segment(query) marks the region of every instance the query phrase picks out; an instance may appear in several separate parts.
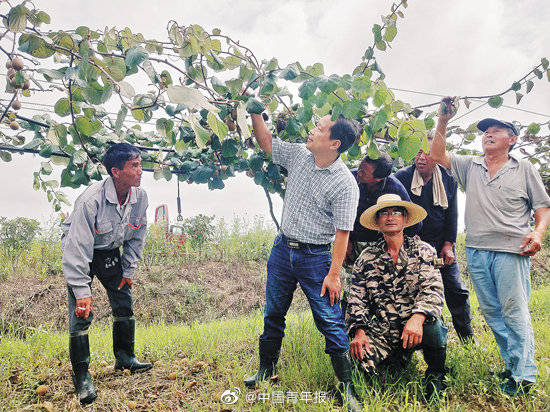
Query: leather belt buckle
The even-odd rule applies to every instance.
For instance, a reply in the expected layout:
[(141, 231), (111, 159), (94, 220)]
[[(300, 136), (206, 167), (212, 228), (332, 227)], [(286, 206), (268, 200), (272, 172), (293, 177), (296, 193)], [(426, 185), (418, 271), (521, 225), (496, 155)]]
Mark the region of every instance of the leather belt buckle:
[(301, 243), (297, 241), (287, 240), (287, 243), (288, 247), (295, 249), (300, 249), (301, 247)]

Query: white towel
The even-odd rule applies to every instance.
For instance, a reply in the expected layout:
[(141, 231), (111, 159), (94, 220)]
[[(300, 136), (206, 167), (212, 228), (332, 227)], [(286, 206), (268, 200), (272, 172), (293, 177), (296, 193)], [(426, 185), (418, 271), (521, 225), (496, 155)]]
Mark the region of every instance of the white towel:
[[(442, 174), (440, 168), (436, 165), (434, 168), (432, 177), (433, 191), (433, 204), (436, 206), (440, 206), (444, 209), (448, 209), (448, 202), (445, 189), (442, 178)], [(411, 192), (417, 196), (421, 196), (422, 189), (424, 185), (424, 181), (417, 168), (415, 168), (413, 175), (411, 186)]]

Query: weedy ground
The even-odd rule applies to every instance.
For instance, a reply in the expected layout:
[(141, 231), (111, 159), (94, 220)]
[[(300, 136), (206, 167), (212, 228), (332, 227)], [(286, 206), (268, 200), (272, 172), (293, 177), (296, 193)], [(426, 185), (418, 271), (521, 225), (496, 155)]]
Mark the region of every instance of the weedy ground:
[[(60, 249), (57, 241), (37, 241), (17, 263), (0, 261), (5, 274), (0, 283), (0, 410), (174, 411), (178, 410), (201, 411), (276, 411), (280, 410), (323, 411), (342, 410), (335, 388), (336, 383), (321, 333), (316, 330), (302, 293), (298, 290), (289, 317), (279, 365), (278, 379), (253, 390), (245, 388), (242, 378), (255, 372), (258, 365), (257, 338), (261, 332), (265, 282), (265, 264), (274, 234), (265, 228), (252, 227), (247, 230), (231, 228), (222, 241), (213, 241), (196, 251), (181, 242), (166, 242), (161, 234), (151, 231), (134, 289), (135, 309), (137, 319), (136, 348), (139, 359), (155, 362), (150, 372), (132, 375), (113, 371), (111, 321), (105, 294), (97, 282), (94, 291), (96, 315), (90, 331), (91, 369), (99, 396), (91, 406), (83, 408), (78, 404), (71, 381), (66, 326), (65, 287), (60, 270)], [(550, 410), (550, 253), (548, 245), (533, 261), (533, 290), (530, 305), (535, 333), (539, 380), (531, 395), (512, 398), (502, 394), (498, 388), (499, 380), (490, 373), (503, 368), (493, 336), (481, 315), (473, 291), (471, 295), (476, 344), (461, 345), (452, 329), (448, 310), (443, 311), (449, 330), (447, 365), (450, 369), (447, 394), (437, 402), (427, 404), (422, 397), (422, 377), (426, 366), (420, 353), (416, 353), (409, 367), (400, 375), (382, 375), (369, 383), (356, 373), (356, 386), (366, 411), (539, 411)], [(222, 394), (226, 400), (230, 390), (238, 400), (232, 404), (222, 403)], [(457, 254), (464, 268), (463, 245), (459, 241)], [(45, 384), (47, 392), (37, 396), (36, 389)]]

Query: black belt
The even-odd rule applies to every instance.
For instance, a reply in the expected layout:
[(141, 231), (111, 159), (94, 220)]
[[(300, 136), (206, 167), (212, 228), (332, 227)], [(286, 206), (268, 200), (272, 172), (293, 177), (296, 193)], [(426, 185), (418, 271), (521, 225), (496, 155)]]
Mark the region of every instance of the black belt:
[(296, 240), (288, 238), (283, 234), (281, 234), (282, 240), (289, 248), (296, 249), (302, 249), (307, 247), (320, 248), (324, 248), (328, 250), (330, 250), (331, 246), (331, 243), (323, 244), (316, 244), (300, 242)]

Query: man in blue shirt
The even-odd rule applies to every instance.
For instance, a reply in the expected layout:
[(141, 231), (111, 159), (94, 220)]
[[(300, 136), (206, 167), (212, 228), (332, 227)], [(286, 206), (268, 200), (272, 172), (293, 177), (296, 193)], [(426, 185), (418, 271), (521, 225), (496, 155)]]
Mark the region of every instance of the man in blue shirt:
[(438, 166), (428, 154), (420, 150), (416, 156), (414, 164), (396, 172), (395, 177), (404, 185), (413, 202), (423, 207), (427, 212), (427, 216), (419, 233), (420, 238), (435, 248), (438, 254), (443, 260), (444, 265), (440, 268), (444, 287), (445, 299), (452, 317), (453, 324), (459, 338), (463, 341), (473, 340), (469, 296), (469, 292), (462, 281), (458, 264), (454, 254), (454, 246), (457, 234), (457, 184), (455, 180), (444, 167)]

